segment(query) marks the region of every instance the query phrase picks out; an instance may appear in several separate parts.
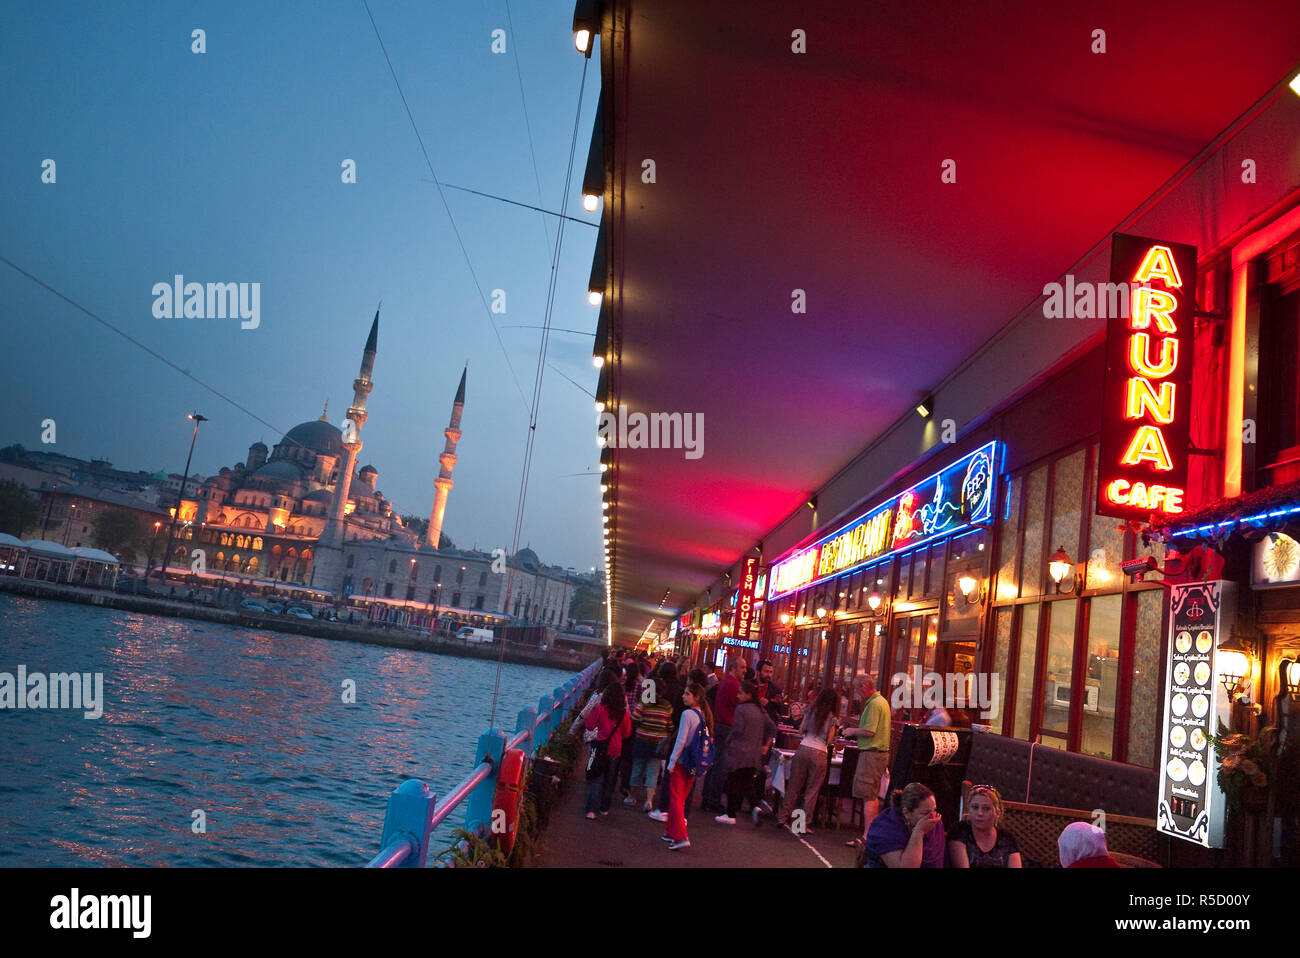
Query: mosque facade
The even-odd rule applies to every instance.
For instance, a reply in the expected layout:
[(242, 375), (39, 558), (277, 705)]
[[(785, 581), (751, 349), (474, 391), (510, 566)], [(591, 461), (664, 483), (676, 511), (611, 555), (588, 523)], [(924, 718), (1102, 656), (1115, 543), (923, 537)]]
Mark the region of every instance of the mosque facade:
[(470, 550), (436, 548), (451, 488), (468, 372), (463, 371), (453, 402), (427, 533), (406, 528), (391, 501), (378, 488), (379, 471), (372, 465), (356, 466), (377, 347), (379, 314), (377, 310), (365, 345), (353, 399), (341, 428), (328, 421), (328, 406), (318, 419), (297, 424), (270, 450), (260, 441), (250, 446), (246, 460), (221, 469), (180, 501), (176, 542), (171, 557), (172, 567), (193, 568), (200, 551), (206, 571), (267, 584), (274, 583), (332, 594), (337, 602), (365, 600), (433, 609), (504, 614), (529, 624), (566, 624), (577, 573), (543, 564), (530, 548), (513, 557)]

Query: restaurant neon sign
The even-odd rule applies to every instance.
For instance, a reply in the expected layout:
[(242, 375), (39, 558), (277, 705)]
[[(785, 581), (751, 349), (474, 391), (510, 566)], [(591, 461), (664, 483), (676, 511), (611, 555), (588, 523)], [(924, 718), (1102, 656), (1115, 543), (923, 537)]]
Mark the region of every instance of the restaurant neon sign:
[(767, 600), (772, 600), (890, 554), (991, 520), (1001, 459), (1001, 442), (990, 442), (814, 543), (788, 556), (770, 568)]
[(1113, 317), (1109, 325), (1098, 490), (1098, 513), (1112, 517), (1145, 520), (1155, 514), (1172, 515), (1184, 511), (1189, 437), (1189, 417), (1196, 254), (1196, 247), (1116, 233), (1112, 243), (1111, 281), (1133, 283), (1131, 318)]

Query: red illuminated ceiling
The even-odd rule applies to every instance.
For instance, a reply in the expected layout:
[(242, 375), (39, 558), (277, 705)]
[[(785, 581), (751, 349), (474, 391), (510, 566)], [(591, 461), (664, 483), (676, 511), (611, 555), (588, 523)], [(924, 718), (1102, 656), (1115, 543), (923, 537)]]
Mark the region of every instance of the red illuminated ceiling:
[[(604, 86), (615, 102), (616, 165), (628, 170), (612, 207), (622, 248), (613, 266), (622, 287), (621, 393), (625, 409), (704, 412), (704, 455), (695, 461), (667, 449), (621, 455), (617, 479), (616, 638), (635, 642), (668, 590), (667, 612), (685, 607), (841, 466), (1009, 320), (1300, 62), (1300, 6), (1286, 2), (1253, 4), (1248, 15), (1218, 3), (1092, 3), (1082, 12), (1056, 4), (889, 4), (608, 0), (629, 30)], [(643, 158), (655, 160), (657, 182), (644, 185), (639, 176)], [(807, 314), (791, 313), (793, 289), (806, 290)], [(956, 160), (956, 184), (941, 183), (941, 163)], [(794, 30), (806, 31), (806, 54), (790, 51)], [(1106, 53), (1091, 53), (1096, 29), (1105, 29)]]

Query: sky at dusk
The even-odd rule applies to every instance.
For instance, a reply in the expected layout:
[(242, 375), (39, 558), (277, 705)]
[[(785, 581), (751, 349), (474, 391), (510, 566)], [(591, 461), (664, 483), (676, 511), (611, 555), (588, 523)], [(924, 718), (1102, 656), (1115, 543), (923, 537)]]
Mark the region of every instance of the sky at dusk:
[[(497, 339), (361, 0), (305, 3), (7, 3), (0, 12), (0, 71), (4, 140), (0, 155), (0, 255), (277, 427), (272, 430), (0, 262), (7, 414), (0, 443), (110, 460), (118, 469), (181, 472), (192, 429), (185, 415), (195, 409), (210, 419), (201, 428), (191, 470), (207, 476), (243, 460), (255, 440), (272, 447), (294, 424), (318, 418), (328, 396), (330, 422), (342, 425), (375, 306), (382, 299), (378, 352), (359, 462), (377, 467), (379, 488), (401, 512), (428, 517), (452, 399), (464, 364), (469, 363), (466, 406), (444, 530), (461, 546), (510, 547), (540, 334), (543, 315), (558, 219), (455, 190), (444, 191), (484, 298), (505, 291)], [(572, 187), (564, 186), (584, 61), (571, 44), (572, 3), (531, 0), (467, 2), (369, 2), (438, 179), (594, 221), (578, 195), (601, 81), (595, 57), (586, 71)], [(600, 565), (599, 501), (591, 350), (598, 311), (585, 301), (596, 229), (570, 222), (565, 228), (528, 501), (522, 537), (547, 562), (584, 569)], [(245, 329), (239, 318), (155, 318), (153, 288), (178, 274), (187, 282), (260, 283), (259, 326)], [(41, 446), (41, 421), (55, 419), (57, 443)], [(521, 74), (537, 164), (534, 175), (520, 86)], [(356, 184), (340, 181), (346, 159), (356, 161)], [(505, 30), (506, 53), (492, 53), (493, 30)], [(206, 53), (192, 53), (194, 29), (205, 30)], [(44, 160), (54, 159), (56, 183), (42, 183)]]

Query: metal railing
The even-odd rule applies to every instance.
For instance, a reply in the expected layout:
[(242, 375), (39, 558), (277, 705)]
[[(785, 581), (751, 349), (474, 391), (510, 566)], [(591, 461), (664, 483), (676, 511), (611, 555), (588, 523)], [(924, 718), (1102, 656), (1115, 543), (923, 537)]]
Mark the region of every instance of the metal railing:
[(603, 664), (599, 659), (548, 695), (540, 699), (537, 707), (519, 711), (514, 736), (507, 740), (505, 730), (490, 728), (479, 738), (475, 768), (440, 801), (423, 781), (413, 779), (402, 783), (390, 794), (380, 844), (382, 850), (365, 866), (371, 868), (424, 867), (428, 854), (431, 833), (463, 802), (467, 801), (466, 828), (472, 832), (484, 832), (491, 819), (497, 784), (497, 770), (506, 751), (522, 747), (529, 756), (548, 741), (580, 694), (593, 682)]

